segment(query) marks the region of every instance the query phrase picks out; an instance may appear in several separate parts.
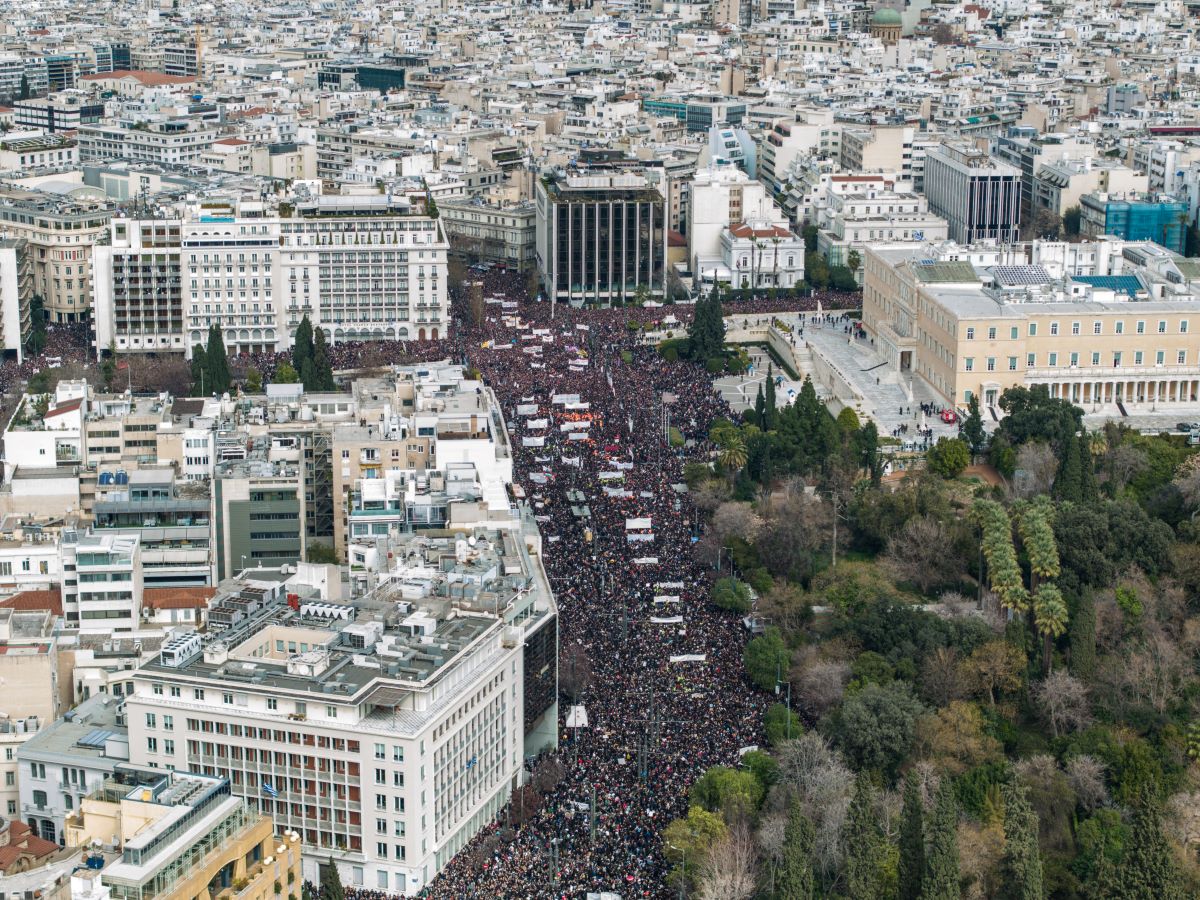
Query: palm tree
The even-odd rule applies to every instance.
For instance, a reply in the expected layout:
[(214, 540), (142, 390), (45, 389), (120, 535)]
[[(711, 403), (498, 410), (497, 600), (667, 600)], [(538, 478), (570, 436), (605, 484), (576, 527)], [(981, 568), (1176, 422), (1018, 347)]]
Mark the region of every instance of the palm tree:
[(756, 291), (759, 286), (758, 279), (761, 273), (761, 254), (765, 244), (755, 238), (753, 242), (754, 248), (752, 259), (753, 269), (752, 289)]
[(1036, 630), (1043, 637), (1043, 672), (1048, 675), (1051, 669), (1052, 655), (1052, 641), (1066, 632), (1069, 615), (1067, 605), (1059, 589), (1052, 584), (1044, 583), (1038, 589), (1033, 598), (1033, 610)]
[(1017, 527), (1029, 560), (1031, 572), (1031, 590), (1037, 593), (1041, 581), (1058, 577), (1061, 571), (1061, 566), (1052, 524), (1053, 512), (1048, 498), (1043, 495), (1017, 512)]
[(781, 242), (781, 238), (777, 236), (773, 236), (770, 240), (773, 245), (773, 259), (772, 286), (778, 287), (778, 247)]
[(741, 469), (747, 463), (747, 454), (745, 442), (740, 434), (735, 430), (720, 431), (718, 443), (719, 450), (718, 459), (720, 463), (728, 472), (733, 473)]

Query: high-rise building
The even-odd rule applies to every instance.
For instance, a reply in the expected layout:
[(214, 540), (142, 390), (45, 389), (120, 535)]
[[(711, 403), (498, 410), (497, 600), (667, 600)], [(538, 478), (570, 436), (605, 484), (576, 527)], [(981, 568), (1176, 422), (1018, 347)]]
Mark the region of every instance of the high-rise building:
[(986, 240), (1007, 243), (1017, 242), (1021, 218), (1021, 173), (1017, 168), (993, 159), (981, 150), (964, 145), (944, 144), (929, 151), (926, 158), (924, 184), (931, 211), (947, 220), (950, 239), (960, 243), (968, 244)]
[(553, 301), (567, 301), (575, 304), (629, 302), (641, 291), (648, 297), (660, 297), (665, 293), (666, 259), (666, 228), (664, 196), (641, 175), (632, 173), (572, 175), (558, 173), (541, 178), (537, 185), (537, 254), (545, 291)]

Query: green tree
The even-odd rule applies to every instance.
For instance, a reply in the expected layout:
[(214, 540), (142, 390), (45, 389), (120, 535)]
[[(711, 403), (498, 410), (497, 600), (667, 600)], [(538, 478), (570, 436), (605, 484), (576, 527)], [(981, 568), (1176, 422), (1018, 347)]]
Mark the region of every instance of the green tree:
[(256, 394), (262, 392), (262, 374), (256, 367), (251, 367), (247, 370), (245, 382), (245, 389), (247, 393)]
[(846, 875), (848, 896), (853, 900), (874, 900), (885, 896), (886, 880), (882, 870), (886, 863), (887, 845), (875, 807), (875, 791), (866, 773), (859, 773), (855, 782), (855, 788), (849, 808), (845, 837), (846, 849)]
[(765, 429), (766, 415), (766, 403), (762, 384), (760, 384), (757, 390), (754, 408), (754, 422), (761, 428)]
[(747, 642), (743, 655), (745, 668), (751, 681), (763, 690), (773, 690), (779, 678), (787, 673), (790, 660), (790, 654), (777, 627), (770, 626), (761, 635)]
[(925, 868), (922, 884), (921, 900), (960, 900), (961, 896), (957, 839), (957, 825), (958, 811), (952, 781), (948, 778), (943, 778), (939, 786), (936, 801), (927, 832), (925, 852)]
[(274, 384), (294, 384), (299, 382), (299, 375), (296, 371), (293, 366), (286, 362), (282, 362), (277, 366), (273, 380)]
[(725, 339), (725, 329), (722, 306), (718, 288), (715, 286), (707, 298), (701, 297), (696, 304), (689, 336), (691, 343), (691, 354), (693, 359), (703, 361), (719, 356), (723, 351)]
[(944, 478), (951, 479), (955, 478), (962, 473), (970, 462), (970, 452), (966, 443), (960, 439), (941, 437), (927, 453), (927, 463), (930, 469)]
[(1063, 228), (1066, 235), (1071, 236), (1077, 236), (1080, 234), (1081, 218), (1081, 208), (1078, 206), (1073, 206), (1064, 211), (1063, 216)]
[(924, 810), (918, 778), (915, 770), (909, 772), (905, 780), (899, 839), (899, 900), (920, 900), (925, 866), (924, 837)]
[(777, 880), (777, 897), (781, 900), (812, 900), (814, 888), (814, 877), (812, 859), (815, 831), (812, 823), (805, 814), (799, 800), (794, 800), (790, 808), (788, 820), (785, 830), (781, 865)]
[(1038, 843), (1038, 817), (1030, 804), (1024, 787), (1019, 783), (1003, 786), (1005, 843), (1003, 869), (1004, 897), (1008, 900), (1044, 900), (1045, 894), (1043, 883), (1042, 863)]
[(723, 813), (727, 821), (743, 816), (753, 815), (757, 811), (765, 796), (765, 788), (751, 771), (737, 770), (722, 766), (716, 766), (709, 769), (695, 781), (689, 793), (690, 802), (714, 813)]
[(819, 230), (815, 225), (805, 225), (801, 230), (801, 235), (805, 245), (805, 249), (806, 253), (814, 253), (817, 249)]
[(751, 603), (751, 598), (749, 586), (737, 579), (732, 577), (720, 578), (714, 585), (712, 592), (712, 602), (719, 608), (743, 614), (750, 611)]
[(765, 404), (765, 419), (759, 426), (765, 431), (770, 431), (776, 428), (778, 416), (776, 394), (775, 377), (773, 371), (773, 365), (769, 363), (764, 396)]
[(197, 397), (211, 396), (207, 382), (207, 369), (206, 352), (204, 346), (198, 343), (193, 347), (191, 365), (192, 396)]
[(1075, 614), (1071, 617), (1069, 628), (1070, 656), (1070, 672), (1085, 683), (1090, 683), (1096, 672), (1096, 615), (1094, 599), (1091, 588), (1085, 586), (1080, 590)]
[(801, 719), (794, 711), (790, 711), (784, 703), (773, 703), (767, 710), (764, 719), (764, 728), (768, 743), (774, 747), (780, 746), (788, 740), (800, 737), (804, 731)]
[(339, 873), (335, 862), (330, 858), (325, 866), (321, 866), (320, 877), (320, 883), (322, 900), (345, 900), (345, 896)]
[(1065, 443), (1061, 449), (1059, 468), (1054, 483), (1054, 493), (1057, 500), (1079, 502), (1082, 498), (1082, 475), (1080, 461), (1078, 441), (1077, 435), (1073, 431), (1068, 433)]
[(103, 360), (101, 364), (101, 369), (106, 391), (112, 392), (116, 373), (116, 350), (115, 341), (110, 341), (107, 355)]
[(314, 331), (307, 313), (301, 320), (296, 329), (294, 337), (291, 358), (291, 363), (297, 372), (303, 372), (305, 362), (313, 360), (314, 342)]
[(26, 100), (30, 98), (31, 94), (30, 84), (27, 75), (22, 74), (20, 82), (17, 100)]
[(968, 415), (962, 422), (960, 426), (960, 438), (965, 441), (970, 450), (972, 462), (981, 453), (986, 442), (986, 437), (977, 394), (973, 393), (968, 403)]
[(1145, 898), (1149, 900), (1183, 900), (1185, 893), (1178, 865), (1162, 831), (1158, 801), (1149, 791), (1143, 791), (1134, 809), (1130, 826), (1129, 843), (1117, 872), (1117, 881), (1121, 898)]
[(910, 752), (915, 735), (917, 720), (926, 710), (915, 696), (908, 682), (896, 681), (885, 685), (870, 683), (846, 699), (842, 706), (837, 727), (838, 739), (848, 758), (860, 768), (879, 771), (890, 777)]
[(329, 359), (327, 341), (324, 329), (317, 328), (315, 332), (313, 354), (313, 365), (316, 382), (315, 389), (321, 391), (332, 391), (336, 389), (331, 363)]
[(692, 876), (713, 845), (726, 836), (727, 828), (721, 817), (697, 805), (689, 807), (686, 817), (672, 820), (663, 831), (664, 855), (675, 867), (674, 878), (683, 880), (685, 884), (691, 881)]
[(210, 327), (205, 357), (207, 390), (211, 393), (221, 394), (229, 390), (230, 384), (230, 373), (226, 349), (223, 343), (219, 327), (215, 324)]
[(1042, 583), (1032, 595), (1032, 605), (1036, 630), (1043, 640), (1043, 674), (1049, 674), (1052, 660), (1053, 641), (1065, 633), (1068, 622), (1068, 607), (1059, 589), (1054, 584)]

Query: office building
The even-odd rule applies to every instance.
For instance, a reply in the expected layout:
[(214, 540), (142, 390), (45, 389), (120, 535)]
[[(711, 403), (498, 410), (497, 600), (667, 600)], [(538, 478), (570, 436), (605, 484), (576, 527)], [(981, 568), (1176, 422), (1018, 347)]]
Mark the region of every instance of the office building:
[(925, 167), (925, 191), (931, 211), (947, 221), (950, 239), (964, 245), (987, 240), (1001, 243), (1011, 243), (1018, 240), (1021, 217), (1021, 173), (1014, 167), (994, 160), (982, 151), (966, 145), (944, 144), (927, 152)]
[(304, 469), (278, 447), (268, 447), (265, 440), (259, 438), (243, 460), (217, 462), (213, 478), (211, 511), (213, 551), (213, 585), (249, 567), (276, 567), (293, 564), (304, 558), (306, 547)]
[(1112, 235), (1130, 241), (1151, 240), (1176, 253), (1183, 253), (1186, 227), (1190, 219), (1188, 202), (1170, 197), (1139, 194), (1112, 194), (1101, 192), (1094, 192), (1083, 195), (1080, 201), (1080, 231), (1086, 236)]
[(13, 102), (14, 122), (17, 128), (34, 129), (53, 134), (76, 131), (80, 126), (98, 123), (104, 115), (104, 105), (81, 91), (64, 91), (45, 97), (34, 97)]
[(647, 298), (664, 296), (665, 288), (666, 236), (664, 197), (643, 175), (630, 173), (573, 175), (562, 172), (541, 178), (537, 185), (537, 257), (545, 291), (552, 301), (566, 301), (574, 304), (628, 302), (641, 293)]
[(494, 263), (519, 271), (525, 271), (536, 266), (536, 205), (531, 202), (504, 204), (489, 203), (483, 198), (438, 201), (438, 207), (443, 225), (450, 242), (451, 251), (472, 262)]
[(211, 603), (207, 635), (182, 635), (135, 675), (135, 693), (127, 699), (133, 762), (198, 771), (229, 779), (233, 791), (303, 837), (307, 877), (315, 881), (315, 862), (335, 861), (346, 884), (413, 894), (419, 892), (476, 833), (492, 821), (523, 777), (523, 759), (556, 742), (556, 608), (538, 557), (540, 541), (528, 521), (519, 528), (399, 535), (384, 541), (377, 588), (350, 607), (313, 588), (323, 567), (301, 565), (297, 574), (253, 570), (248, 580), (228, 583)]

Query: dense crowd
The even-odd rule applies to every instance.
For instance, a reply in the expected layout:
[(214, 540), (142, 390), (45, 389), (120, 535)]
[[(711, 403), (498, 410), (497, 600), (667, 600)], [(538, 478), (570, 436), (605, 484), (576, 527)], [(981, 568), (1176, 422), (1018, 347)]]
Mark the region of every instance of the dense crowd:
[[(687, 494), (679, 490), (682, 460), (666, 441), (666, 422), (702, 445), (713, 418), (727, 412), (700, 366), (666, 362), (631, 338), (627, 320), (662, 317), (663, 309), (579, 311), (559, 305), (551, 322), (548, 303), (521, 305), (519, 323), (491, 303), (481, 327), (462, 327), (459, 346), (497, 392), (512, 430), (516, 479), (525, 490), (546, 542), (545, 560), (561, 611), (560, 640), (564, 654), (583, 648), (594, 676), (578, 701), (587, 711), (588, 727), (564, 732), (559, 754), (566, 773), (535, 816), (506, 844), (488, 837), (504, 830), (504, 816), (475, 841), (492, 853), (462, 852), (425, 893), (430, 898), (500, 897), (509, 898), (581, 897), (588, 891), (613, 891), (625, 898), (667, 896), (661, 830), (670, 821), (686, 812), (688, 787), (708, 766), (737, 763), (739, 749), (759, 742), (764, 700), (746, 681), (740, 659), (741, 623), (707, 603), (711, 574), (696, 562), (691, 545), (702, 523)], [(569, 440), (559, 425), (582, 417), (591, 421), (586, 440)], [(591, 519), (575, 517), (567, 493), (582, 491)], [(571, 411), (551, 397), (577, 394), (588, 409)], [(597, 810), (594, 844), (587, 810), (594, 790)], [(650, 526), (627, 531), (627, 520), (649, 518)], [(529, 429), (528, 421), (550, 418), (546, 429)], [(653, 540), (628, 539), (630, 534), (649, 534)], [(538, 413), (519, 415), (522, 406)]]

